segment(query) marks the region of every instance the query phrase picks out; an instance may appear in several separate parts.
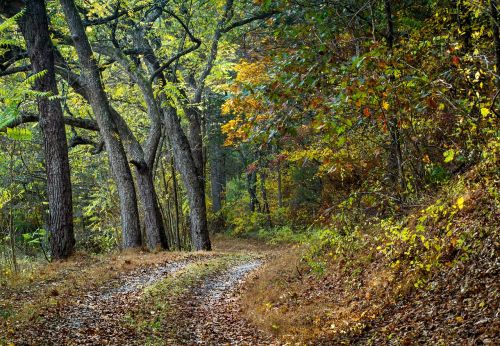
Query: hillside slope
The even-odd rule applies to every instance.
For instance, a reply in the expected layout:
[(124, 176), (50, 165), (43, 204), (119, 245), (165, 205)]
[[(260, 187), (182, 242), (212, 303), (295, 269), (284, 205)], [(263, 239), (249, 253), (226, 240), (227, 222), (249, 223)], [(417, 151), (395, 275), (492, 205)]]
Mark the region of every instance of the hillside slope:
[[(499, 181), (498, 168), (494, 162), (484, 162), (454, 179), (426, 199), (426, 205), (415, 209), (401, 220), (385, 219), (370, 223), (359, 232), (347, 235), (336, 235), (335, 241), (311, 240), (312, 246), (299, 246), (295, 252), (266, 265), (248, 286), (243, 299), (246, 315), (258, 325), (279, 336), (283, 342), (297, 342), (317, 345), (346, 344), (379, 345), (384, 344), (402, 345), (423, 344), (449, 345), (454, 344), (483, 345), (496, 344), (500, 341), (499, 296), (500, 282), (499, 247)], [(323, 266), (323, 272), (318, 274), (317, 265)]]

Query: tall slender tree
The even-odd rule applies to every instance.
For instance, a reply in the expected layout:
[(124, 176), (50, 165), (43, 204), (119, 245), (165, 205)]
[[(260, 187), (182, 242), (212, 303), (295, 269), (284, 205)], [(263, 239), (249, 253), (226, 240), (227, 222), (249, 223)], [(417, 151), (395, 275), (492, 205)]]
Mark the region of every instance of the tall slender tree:
[(49, 206), (49, 215), (50, 245), (52, 257), (56, 259), (63, 259), (71, 255), (74, 249), (75, 241), (73, 227), (72, 202), (72, 191), (70, 177), (70, 170), (63, 113), (59, 100), (50, 98), (50, 95), (57, 95), (58, 91), (55, 77), (54, 60), (54, 48), (51, 41), (48, 28), (48, 20), (44, 0), (27, 0), (24, 13), (20, 19), (19, 24), (25, 40), (27, 50), (31, 63), (32, 72), (39, 75), (35, 78), (34, 90), (41, 92), (37, 99), (39, 114), (39, 123), (43, 139), (47, 182), (47, 191)]
[(60, 0), (69, 27), (74, 45), (76, 49), (89, 98), (89, 102), (93, 110), (108, 153), (113, 173), (116, 179), (117, 187), (120, 200), (120, 207), (122, 222), (122, 244), (124, 248), (140, 246), (141, 240), (136, 194), (132, 175), (127, 161), (126, 154), (116, 128), (107, 98), (101, 82), (99, 68), (85, 32), (83, 24), (73, 0)]

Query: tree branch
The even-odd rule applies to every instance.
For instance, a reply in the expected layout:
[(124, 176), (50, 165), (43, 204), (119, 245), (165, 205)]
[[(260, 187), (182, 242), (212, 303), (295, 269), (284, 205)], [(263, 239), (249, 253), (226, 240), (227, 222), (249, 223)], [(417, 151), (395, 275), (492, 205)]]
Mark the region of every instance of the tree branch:
[(124, 16), (131, 12), (136, 12), (141, 10), (147, 7), (147, 5), (142, 5), (134, 8), (129, 11), (126, 10), (122, 11), (116, 11), (111, 15), (105, 17), (93, 19), (86, 19), (82, 21), (83, 25), (86, 26), (91, 26), (105, 24)]
[[(65, 124), (71, 126), (92, 131), (100, 131), (96, 121), (89, 119), (70, 117), (64, 116), (63, 120)], [(21, 112), (21, 115), (15, 119), (5, 126), (5, 128), (13, 128), (25, 123), (35, 122), (39, 122), (39, 115), (32, 113), (25, 112)]]
[(23, 65), (21, 66), (15, 67), (6, 69), (5, 71), (0, 71), (0, 77), (15, 74), (21, 72), (26, 72), (31, 70), (31, 65)]
[(150, 81), (153, 82), (155, 78), (171, 65), (174, 62), (179, 59), (183, 56), (197, 49), (201, 46), (201, 40), (195, 37), (192, 33), (188, 27), (182, 20), (182, 19), (172, 12), (167, 10), (168, 11), (164, 11), (169, 14), (177, 20), (182, 26), (192, 42), (194, 43), (194, 45), (177, 53), (177, 54), (171, 57), (165, 64), (161, 65), (158, 69), (154, 71), (150, 77)]
[(227, 0), (224, 8), (224, 12), (222, 16), (218, 21), (216, 29), (213, 36), (211, 45), (210, 54), (207, 60), (205, 67), (196, 83), (196, 87), (194, 99), (195, 104), (201, 102), (202, 95), (205, 84), (205, 81), (212, 69), (218, 53), (218, 47), (219, 41), (223, 32), (223, 28), (225, 24), (230, 18), (230, 13), (232, 9), (234, 1), (232, 0)]
[(271, 12), (260, 13), (248, 18), (238, 21), (234, 22), (221, 30), (222, 33), (226, 33), (237, 27), (239, 27), (250, 23), (254, 21), (259, 20), (267, 19), (279, 13), (278, 11), (269, 11)]

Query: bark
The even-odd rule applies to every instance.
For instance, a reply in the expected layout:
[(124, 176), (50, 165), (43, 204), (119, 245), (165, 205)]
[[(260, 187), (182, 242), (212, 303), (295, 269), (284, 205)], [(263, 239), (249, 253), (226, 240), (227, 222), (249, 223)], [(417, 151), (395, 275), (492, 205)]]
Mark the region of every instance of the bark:
[[(57, 259), (67, 258), (73, 253), (75, 242), (73, 226), (72, 193), (70, 177), (70, 170), (66, 137), (62, 108), (58, 100), (51, 100), (47, 97), (38, 97), (39, 123), (43, 139), (47, 180), (47, 193), (49, 205), (49, 221), (50, 243), (52, 258)], [(34, 85), (34, 90), (51, 93), (57, 96), (58, 92), (55, 76), (54, 59), (54, 51), (49, 34), (47, 17), (44, 0), (27, 0), (25, 12), (19, 22), (20, 27), (26, 42), (27, 49), (31, 63), (33, 73), (46, 71), (44, 75), (36, 79)]]
[[(160, 244), (164, 249), (168, 249), (168, 242), (165, 233), (161, 213), (158, 213), (159, 207), (155, 190), (152, 172), (151, 168), (154, 160), (154, 155), (159, 141), (152, 139), (147, 141), (150, 155), (146, 156), (141, 146), (128, 126), (121, 116), (113, 107), (109, 105), (109, 113), (118, 133), (126, 145), (129, 156), (131, 156), (130, 162), (134, 165), (137, 173), (137, 188), (139, 192), (144, 219), (144, 227), (146, 244), (148, 248), (152, 250)], [(79, 76), (70, 71), (62, 56), (58, 56), (59, 69), (62, 76), (67, 79), (72, 88), (90, 103), (90, 92)], [(160, 125), (155, 124), (150, 132), (149, 138), (161, 133)], [(116, 57), (117, 54), (107, 53)], [(152, 131), (155, 135), (150, 135)], [(102, 47), (101, 51), (105, 51)]]
[(183, 131), (178, 117), (176, 111), (173, 107), (168, 107), (164, 112), (167, 131), (170, 135), (175, 159), (176, 168), (181, 174), (182, 179), (185, 186), (190, 208), (191, 236), (192, 246), (194, 250), (211, 250), (206, 214), (206, 206), (204, 186), (203, 182), (199, 177), (191, 152), (190, 146), (188, 140)]
[(211, 225), (214, 232), (221, 231), (225, 228), (225, 221), (223, 213), (220, 212), (222, 208), (224, 199), (226, 184), (226, 179), (225, 158), (223, 145), (224, 143), (224, 138), (220, 128), (220, 107), (219, 103), (215, 103), (207, 110), (211, 116), (207, 116), (207, 128), (208, 132), (207, 141), (208, 156), (210, 172), (212, 211), (215, 217), (214, 221)]
[(283, 203), (282, 184), (282, 177), (281, 166), (281, 162), (278, 162), (277, 165), (277, 187), (278, 207), (281, 208), (283, 207)]
[(186, 109), (189, 120), (189, 142), (193, 159), (197, 172), (199, 179), (205, 184), (204, 169), (203, 142), (202, 119), (199, 110), (191, 106)]
[(213, 157), (210, 163), (211, 192), (212, 204), (212, 213), (218, 213), (222, 208), (224, 196), (226, 181), (225, 169), (224, 164), (224, 156), (221, 148), (217, 146), (212, 152)]
[(392, 0), (384, 0), (384, 6), (386, 14), (387, 26), (387, 44), (389, 48), (389, 50), (392, 50), (394, 42), (394, 22), (392, 14), (391, 1)]
[(263, 204), (263, 208), (262, 212), (266, 214), (267, 221), (267, 225), (270, 229), (272, 227), (272, 223), (269, 204), (268, 201), (266, 187), (265, 187), (267, 175), (262, 172), (260, 173), (261, 193)]
[(249, 207), (251, 212), (253, 212), (259, 209), (259, 202), (257, 196), (257, 178), (256, 173), (257, 172), (253, 171), (252, 172), (248, 172), (246, 173), (247, 181), (247, 188), (250, 198), (250, 202)]
[(137, 169), (137, 184), (138, 188), (144, 215), (144, 226), (146, 237), (146, 244), (149, 250), (154, 249), (160, 245), (164, 250), (169, 248), (168, 240), (166, 236), (163, 220), (155, 188), (151, 170), (148, 167), (144, 170)]
[(175, 221), (176, 225), (175, 229), (176, 233), (176, 239), (178, 250), (181, 250), (180, 228), (180, 216), (179, 209), (178, 188), (177, 179), (174, 164), (174, 159), (172, 156), (171, 161), (171, 171), (173, 182), (174, 199), (175, 211)]
[[(161, 119), (162, 115), (158, 104), (155, 98), (151, 83), (144, 77), (140, 67), (135, 66), (120, 50), (109, 47), (100, 47), (99, 51), (111, 57), (118, 62), (129, 76), (139, 87), (146, 102), (150, 124), (146, 141), (143, 149), (134, 135), (126, 123), (117, 112), (113, 112), (113, 116), (118, 126), (118, 130), (120, 134), (125, 140), (128, 145), (128, 150), (132, 155), (133, 159), (132, 163), (135, 165), (137, 173), (137, 186), (144, 216), (144, 224), (146, 243), (149, 249), (153, 249), (160, 244), (165, 250), (169, 248), (168, 240), (166, 236), (163, 220), (154, 184), (153, 175), (153, 169), (156, 156), (161, 137)], [(138, 37), (143, 33), (136, 31), (134, 35), (135, 48), (140, 49), (148, 49), (144, 39), (139, 41)]]
[(111, 116), (108, 101), (101, 82), (98, 67), (86, 35), (83, 24), (73, 0), (60, 0), (78, 56), (89, 99), (88, 100), (96, 117), (102, 137), (106, 147), (113, 173), (117, 184), (117, 188), (120, 200), (120, 206), (122, 226), (122, 248), (141, 246), (141, 237), (135, 187), (123, 146), (116, 132), (116, 127)]
[[(64, 124), (74, 127), (88, 130), (93, 131), (99, 131), (98, 124), (94, 121), (90, 119), (86, 119), (66, 116), (63, 119)], [(40, 116), (37, 114), (26, 113), (22, 112), (22, 113), (5, 127), (13, 128), (20, 125), (25, 123), (36, 122), (40, 122)]]
[[(146, 245), (151, 251), (159, 246), (165, 249), (169, 248), (168, 240), (166, 236), (162, 217), (154, 184), (152, 168), (154, 164), (154, 156), (149, 156), (146, 158), (141, 146), (121, 116), (111, 107), (111, 113), (116, 124), (121, 137), (124, 138), (129, 153), (132, 157), (131, 162), (134, 166), (136, 170), (137, 180), (137, 187), (144, 217), (144, 229)], [(156, 152), (156, 143), (154, 152)]]
[(247, 186), (247, 190), (249, 194), (250, 199), (249, 206), (250, 211), (253, 212), (259, 209), (259, 202), (257, 196), (257, 180), (256, 173), (254, 169), (248, 169), (249, 163), (242, 150), (238, 150), (239, 155), (242, 163), (247, 169), (245, 173)]

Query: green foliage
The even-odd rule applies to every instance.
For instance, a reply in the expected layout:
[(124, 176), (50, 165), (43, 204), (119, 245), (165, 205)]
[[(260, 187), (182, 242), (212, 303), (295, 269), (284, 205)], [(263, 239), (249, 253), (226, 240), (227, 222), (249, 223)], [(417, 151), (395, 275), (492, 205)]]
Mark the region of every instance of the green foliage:
[(45, 229), (41, 228), (37, 229), (33, 232), (27, 233), (23, 233), (22, 236), (24, 242), (28, 245), (35, 247), (39, 246), (46, 240), (48, 235)]
[(115, 231), (111, 229), (98, 230), (100, 231), (95, 231), (91, 232), (82, 239), (79, 240), (78, 245), (81, 248), (90, 253), (99, 254), (107, 253), (117, 248), (118, 244), (117, 239), (117, 235)]
[(104, 253), (116, 248), (120, 241), (119, 222), (119, 210), (116, 202), (116, 189), (115, 185), (110, 183), (107, 187), (94, 187), (93, 191), (90, 196), (83, 209), (82, 222), (88, 229), (84, 233), (80, 235), (81, 240), (79, 240), (78, 245), (87, 250), (94, 253)]
[(258, 233), (258, 237), (266, 241), (271, 244), (292, 244), (296, 243), (300, 244), (304, 242), (309, 239), (309, 238), (306, 232), (298, 230), (294, 230), (291, 226), (286, 225), (284, 226), (276, 227), (269, 229), (260, 229)]

